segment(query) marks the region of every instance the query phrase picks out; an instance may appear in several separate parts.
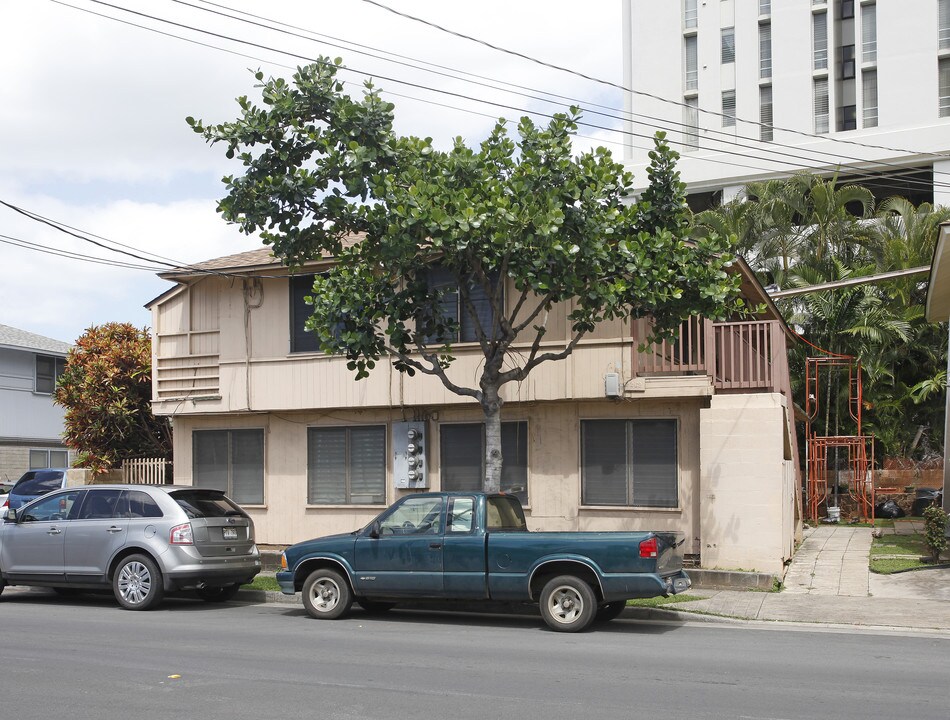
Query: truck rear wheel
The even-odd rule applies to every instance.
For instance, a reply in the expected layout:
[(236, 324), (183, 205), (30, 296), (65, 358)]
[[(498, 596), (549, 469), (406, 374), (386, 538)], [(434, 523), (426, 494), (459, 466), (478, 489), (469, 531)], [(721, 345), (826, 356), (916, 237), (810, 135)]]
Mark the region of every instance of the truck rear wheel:
[(302, 590), (302, 600), (307, 613), (312, 617), (318, 619), (335, 619), (344, 615), (350, 610), (353, 600), (352, 593), (346, 579), (337, 572), (329, 569), (318, 569), (311, 573), (304, 582)]
[(545, 584), (539, 599), (542, 616), (548, 626), (555, 631), (564, 632), (578, 632), (587, 628), (594, 620), (597, 608), (597, 602), (593, 591), (586, 582), (576, 577), (564, 575), (555, 577)]

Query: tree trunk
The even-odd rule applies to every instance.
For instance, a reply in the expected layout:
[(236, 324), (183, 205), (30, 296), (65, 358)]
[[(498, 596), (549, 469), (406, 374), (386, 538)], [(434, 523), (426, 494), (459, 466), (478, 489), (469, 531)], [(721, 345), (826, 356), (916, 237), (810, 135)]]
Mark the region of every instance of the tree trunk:
[(498, 394), (498, 388), (483, 389), (483, 397), (482, 404), (485, 417), (485, 473), (483, 489), (486, 492), (499, 492), (503, 462), (501, 440), (501, 420), (500, 413), (502, 401)]

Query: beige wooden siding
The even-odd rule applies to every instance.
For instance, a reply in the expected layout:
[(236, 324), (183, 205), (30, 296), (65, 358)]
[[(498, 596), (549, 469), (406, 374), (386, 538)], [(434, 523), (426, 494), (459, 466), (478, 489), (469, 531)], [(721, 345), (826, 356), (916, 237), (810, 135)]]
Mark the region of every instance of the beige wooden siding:
[[(630, 530), (643, 529), (683, 531), (688, 540), (686, 552), (698, 552), (698, 499), (699, 455), (698, 439), (700, 402), (694, 398), (674, 402), (654, 401), (620, 402), (607, 401), (510, 404), (503, 407), (503, 420), (528, 422), (528, 523), (532, 530)], [(320, 535), (349, 531), (364, 526), (383, 506), (311, 506), (307, 504), (307, 427), (386, 424), (389, 445), (391, 424), (404, 418), (398, 408), (358, 412), (340, 410), (332, 413), (306, 412), (225, 415), (220, 417), (177, 417), (174, 436), (175, 482), (192, 483), (192, 431), (201, 429), (263, 428), (265, 433), (265, 504), (246, 508), (255, 520), (258, 543), (283, 545)], [(678, 420), (678, 471), (679, 507), (675, 509), (587, 508), (581, 506), (580, 447), (580, 422), (585, 419), (614, 419), (670, 417)], [(426, 413), (430, 489), (439, 490), (441, 466), (438, 427), (444, 423), (483, 421), (480, 408), (454, 405)], [(386, 505), (406, 492), (393, 489), (391, 451), (389, 447)]]

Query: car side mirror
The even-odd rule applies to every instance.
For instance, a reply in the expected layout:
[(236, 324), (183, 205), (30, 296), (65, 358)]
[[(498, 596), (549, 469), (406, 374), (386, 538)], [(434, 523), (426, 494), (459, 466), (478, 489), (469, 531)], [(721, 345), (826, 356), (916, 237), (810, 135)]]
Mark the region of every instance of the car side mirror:
[(368, 534), (368, 537), (375, 539), (379, 538), (381, 533), (380, 526), (380, 522), (377, 520), (371, 524)]
[(17, 521), (17, 510), (12, 508), (8, 507), (4, 515), (4, 521), (14, 523)]

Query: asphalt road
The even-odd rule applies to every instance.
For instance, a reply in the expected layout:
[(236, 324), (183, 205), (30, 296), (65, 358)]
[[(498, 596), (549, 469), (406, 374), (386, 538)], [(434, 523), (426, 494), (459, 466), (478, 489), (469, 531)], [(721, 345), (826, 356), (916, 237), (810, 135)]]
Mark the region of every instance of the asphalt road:
[(762, 628), (743, 625), (670, 624), (621, 619), (577, 636), (548, 631), (538, 617), (399, 611), (372, 617), (355, 610), (349, 620), (311, 621), (298, 605), (215, 605), (188, 600), (168, 600), (154, 612), (121, 611), (109, 596), (87, 596), (67, 600), (40, 592), (8, 592), (0, 600), (0, 719), (67, 718), (78, 720), (112, 718), (320, 718), (324, 720), (482, 720), (675, 718), (746, 719), (906, 718), (947, 720), (950, 713), (950, 638)]

